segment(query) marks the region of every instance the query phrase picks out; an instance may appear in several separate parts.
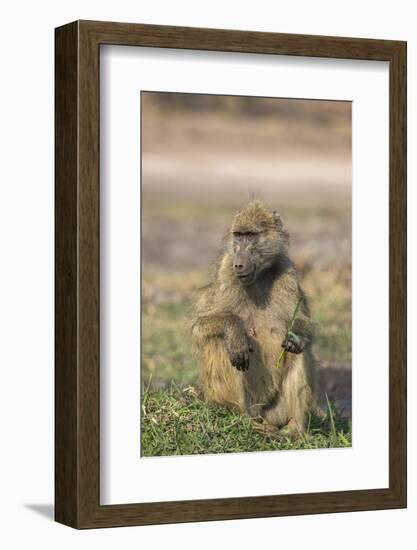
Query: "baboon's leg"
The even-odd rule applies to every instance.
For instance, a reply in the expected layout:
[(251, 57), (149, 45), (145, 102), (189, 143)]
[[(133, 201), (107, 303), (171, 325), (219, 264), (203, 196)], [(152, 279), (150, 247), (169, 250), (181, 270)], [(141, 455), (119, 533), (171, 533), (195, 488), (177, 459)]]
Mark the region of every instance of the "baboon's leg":
[(311, 385), (308, 373), (308, 365), (306, 365), (306, 358), (304, 353), (299, 355), (292, 355), (285, 360), (291, 362), (285, 365), (287, 371), (283, 380), (280, 393), (276, 404), (266, 409), (263, 415), (266, 421), (279, 427), (289, 426), (288, 428), (295, 431), (304, 432), (305, 428), (306, 415), (312, 402), (312, 392)]
[(243, 379), (243, 383), (245, 402), (245, 410), (248, 415), (253, 418), (262, 417), (262, 411), (274, 398), (278, 390), (278, 385), (274, 375), (275, 373), (265, 365), (267, 359), (261, 347), (257, 341), (253, 339), (250, 344), (251, 348), (250, 357), (250, 364), (249, 368), (244, 374)]
[(202, 352), (202, 383), (204, 396), (206, 400), (230, 407), (237, 408), (242, 411), (244, 410), (244, 397), (242, 381), (243, 374), (232, 366), (223, 340), (219, 338), (211, 338), (204, 346)]

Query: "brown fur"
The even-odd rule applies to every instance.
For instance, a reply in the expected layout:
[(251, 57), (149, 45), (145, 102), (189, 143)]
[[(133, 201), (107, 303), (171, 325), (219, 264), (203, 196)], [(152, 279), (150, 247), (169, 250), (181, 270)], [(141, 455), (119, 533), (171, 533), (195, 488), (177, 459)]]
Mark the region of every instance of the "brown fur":
[[(252, 201), (237, 214), (225, 239), (225, 249), (212, 283), (200, 291), (197, 299), (192, 329), (193, 342), (201, 357), (202, 365), (202, 382), (205, 398), (209, 401), (236, 408), (254, 418), (261, 418), (271, 425), (301, 431), (305, 429), (306, 414), (312, 403), (315, 361), (311, 349), (312, 327), (307, 302), (299, 283), (295, 269), (288, 256), (288, 235), (283, 229), (281, 220), (275, 212), (269, 213), (260, 201)], [(277, 369), (277, 363), (291, 318), (300, 297), (302, 301), (293, 330), (302, 342), (302, 353), (286, 352), (283, 364)]]

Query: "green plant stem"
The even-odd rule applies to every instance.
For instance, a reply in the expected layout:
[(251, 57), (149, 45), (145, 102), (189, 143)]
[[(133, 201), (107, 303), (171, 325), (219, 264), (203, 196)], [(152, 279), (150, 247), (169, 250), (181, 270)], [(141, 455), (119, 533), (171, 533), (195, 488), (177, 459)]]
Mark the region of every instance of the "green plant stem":
[[(294, 310), (293, 315), (286, 333), (286, 337), (287, 339), (288, 335), (292, 330), (300, 305), (302, 301), (302, 297), (300, 297), (298, 301)], [(286, 350), (283, 348), (279, 356), (277, 364), (277, 368), (281, 368), (281, 364), (285, 358), (286, 354)]]

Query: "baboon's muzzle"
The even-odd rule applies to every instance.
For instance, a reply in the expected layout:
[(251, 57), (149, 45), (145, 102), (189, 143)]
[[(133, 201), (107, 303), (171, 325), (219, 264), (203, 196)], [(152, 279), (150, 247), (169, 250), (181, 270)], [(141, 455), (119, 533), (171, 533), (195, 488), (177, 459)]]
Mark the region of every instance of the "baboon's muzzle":
[(236, 276), (242, 284), (247, 285), (253, 283), (256, 277), (256, 266), (252, 259), (248, 250), (245, 249), (237, 251), (234, 255), (233, 262), (233, 268)]

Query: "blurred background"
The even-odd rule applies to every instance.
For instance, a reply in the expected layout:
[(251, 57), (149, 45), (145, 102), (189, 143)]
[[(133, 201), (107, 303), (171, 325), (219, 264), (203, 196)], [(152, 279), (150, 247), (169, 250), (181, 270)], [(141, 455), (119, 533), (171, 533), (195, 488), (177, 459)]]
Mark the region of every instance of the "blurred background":
[(253, 197), (262, 198), (269, 208), (279, 212), (290, 235), (290, 254), (300, 272), (303, 286), (309, 297), (313, 317), (319, 324), (314, 350), (319, 362), (319, 392), (322, 405), (327, 393), (341, 413), (350, 418), (351, 411), (351, 102), (345, 102), (147, 92), (141, 92), (142, 180), (142, 384), (151, 390), (169, 386), (173, 382), (181, 386), (190, 384), (198, 386), (199, 368), (196, 358), (192, 355), (189, 323), (192, 298), (197, 288), (208, 282), (220, 247), (221, 240), (237, 209)]

